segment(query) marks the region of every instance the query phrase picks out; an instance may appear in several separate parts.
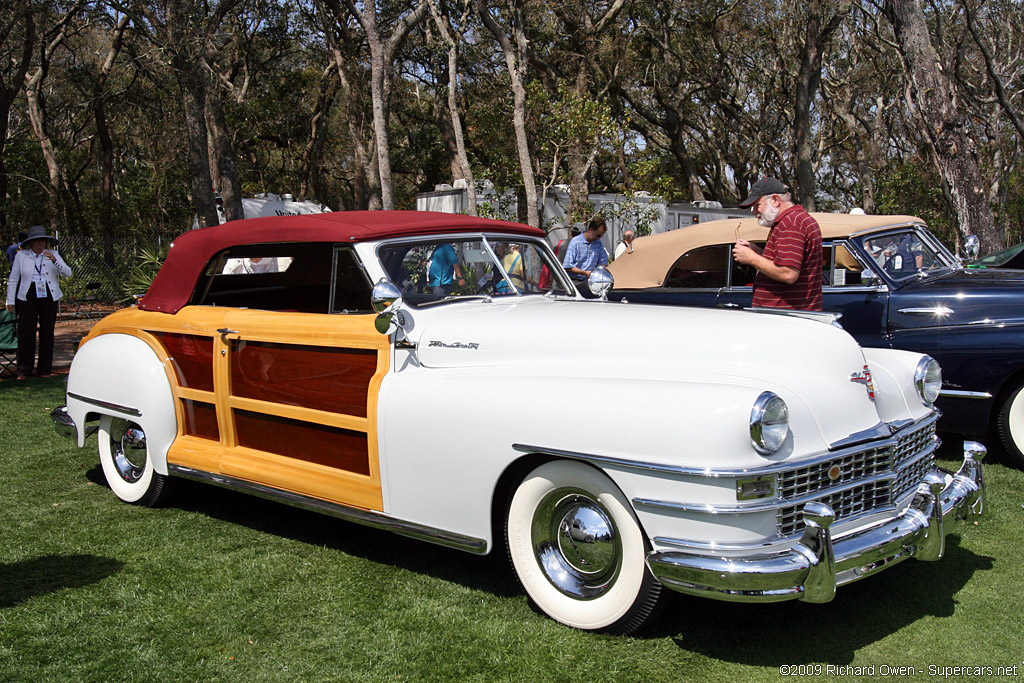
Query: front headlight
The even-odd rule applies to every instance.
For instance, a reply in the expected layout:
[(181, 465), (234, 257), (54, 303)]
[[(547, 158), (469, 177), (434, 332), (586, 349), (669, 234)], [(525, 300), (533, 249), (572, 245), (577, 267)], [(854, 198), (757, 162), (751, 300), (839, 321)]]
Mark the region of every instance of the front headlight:
[(772, 392), (766, 391), (759, 396), (753, 405), (750, 416), (750, 430), (751, 440), (755, 449), (762, 455), (768, 455), (773, 453), (781, 447), (785, 440), (789, 430), (788, 421), (788, 408), (783, 399)]
[(938, 397), (941, 387), (942, 382), (941, 369), (937, 361), (928, 356), (924, 356), (919, 362), (915, 371), (915, 385), (918, 393), (922, 401), (927, 405), (931, 405)]

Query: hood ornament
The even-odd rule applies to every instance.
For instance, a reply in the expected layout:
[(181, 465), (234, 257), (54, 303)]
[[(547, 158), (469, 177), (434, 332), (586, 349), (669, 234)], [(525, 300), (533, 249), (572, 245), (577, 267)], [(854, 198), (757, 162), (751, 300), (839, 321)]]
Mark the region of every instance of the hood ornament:
[(867, 390), (869, 399), (873, 401), (875, 400), (875, 392), (871, 375), (868, 365), (863, 365), (863, 372), (856, 372), (851, 374), (850, 379), (851, 382), (860, 383), (864, 384)]

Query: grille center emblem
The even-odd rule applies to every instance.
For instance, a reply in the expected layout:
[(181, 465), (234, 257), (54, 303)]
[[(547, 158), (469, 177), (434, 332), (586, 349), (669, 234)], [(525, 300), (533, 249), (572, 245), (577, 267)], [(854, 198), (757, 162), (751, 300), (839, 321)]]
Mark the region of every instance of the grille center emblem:
[(834, 482), (840, 478), (842, 474), (842, 471), (839, 465), (834, 465), (830, 467), (827, 473), (829, 480)]

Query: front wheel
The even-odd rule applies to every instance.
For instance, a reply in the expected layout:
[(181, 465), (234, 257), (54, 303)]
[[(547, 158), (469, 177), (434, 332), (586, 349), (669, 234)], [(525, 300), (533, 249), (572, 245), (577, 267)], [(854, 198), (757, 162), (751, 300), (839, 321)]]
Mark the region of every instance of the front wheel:
[(156, 506), (164, 496), (167, 477), (156, 472), (148, 450), (145, 432), (138, 424), (121, 418), (106, 415), (101, 418), (98, 433), (100, 461), (105, 477), (112, 491), (123, 501), (146, 506)]
[(1024, 468), (1024, 385), (1014, 390), (1001, 407), (997, 423), (998, 432), (1002, 442), (1011, 458), (1018, 467)]
[(628, 635), (656, 617), (668, 595), (646, 567), (645, 555), (649, 545), (626, 499), (611, 480), (593, 467), (577, 462), (553, 461), (536, 468), (520, 484), (509, 505), (505, 527), (508, 552), (516, 574), (533, 603), (551, 618), (575, 628)]

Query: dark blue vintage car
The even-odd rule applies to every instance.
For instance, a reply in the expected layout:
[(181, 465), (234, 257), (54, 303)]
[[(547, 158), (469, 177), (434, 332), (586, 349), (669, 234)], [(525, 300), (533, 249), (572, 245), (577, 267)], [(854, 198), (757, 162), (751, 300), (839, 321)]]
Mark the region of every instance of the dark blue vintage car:
[[(824, 311), (842, 314), (839, 323), (864, 346), (904, 349), (927, 354), (938, 360), (943, 370), (943, 386), (938, 405), (944, 412), (940, 428), (957, 434), (984, 435), (994, 423), (1007, 450), (1020, 467), (1024, 467), (1024, 317), (1024, 271), (997, 269), (968, 269), (931, 234), (920, 219), (910, 216), (863, 216), (840, 214), (814, 214), (823, 232)], [(769, 232), (753, 219), (714, 221), (635, 240), (633, 250), (608, 266), (616, 281), (608, 298), (647, 303), (745, 309), (751, 305), (754, 270), (734, 263), (730, 249), (738, 237), (763, 245)]]

